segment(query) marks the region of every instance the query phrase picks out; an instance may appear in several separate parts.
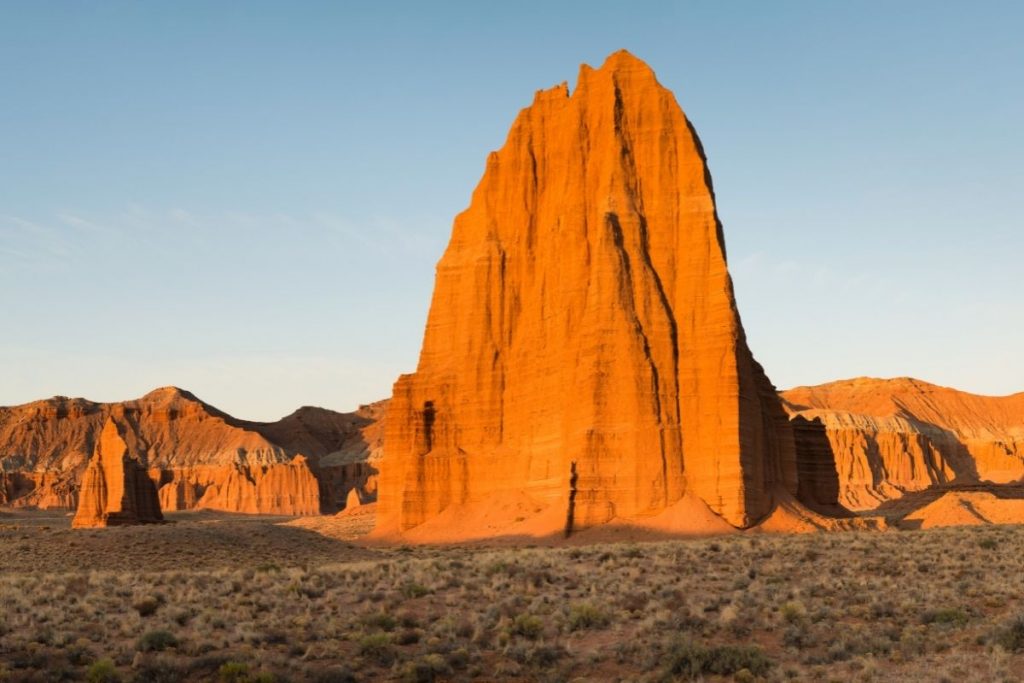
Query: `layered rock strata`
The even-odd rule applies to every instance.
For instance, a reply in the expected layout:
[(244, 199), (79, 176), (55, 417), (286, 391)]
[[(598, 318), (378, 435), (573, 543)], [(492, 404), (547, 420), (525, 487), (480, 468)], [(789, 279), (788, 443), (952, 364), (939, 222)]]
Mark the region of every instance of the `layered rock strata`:
[(396, 381), (389, 411), (380, 488), (378, 533), (404, 533), (459, 510), (476, 518), (480, 527), (510, 533), (560, 533), (624, 519), (644, 522), (689, 496), (735, 527), (748, 527), (767, 515), (778, 501), (798, 492), (793, 436), (774, 389), (748, 348), (734, 299), (710, 176), (698, 137), (669, 90), (660, 85), (647, 65), (623, 50), (611, 56), (599, 70), (583, 65), (573, 94), (565, 84), (536, 94), (533, 104), (518, 114), (503, 149), (491, 154), (468, 209), (456, 218), (450, 243), (438, 265), (434, 293), (417, 371)]
[(909, 378), (889, 379), (859, 378), (810, 387), (800, 387), (780, 393), (789, 414), (822, 423), (839, 478), (839, 503), (852, 510), (869, 510), (909, 493), (944, 485), (968, 485), (978, 483), (1007, 484), (1024, 480), (1024, 393), (1003, 397), (979, 396)]
[(82, 399), (60, 397), (0, 409), (0, 506), (76, 509), (81, 478), (106, 420), (113, 419), (119, 424), (130, 455), (146, 461), (152, 479), (157, 483), (164, 510), (210, 509), (222, 511), (294, 515), (334, 512), (341, 509), (353, 487), (372, 500), (376, 490), (376, 463), (380, 457), (382, 436), (377, 421), (383, 415), (385, 403), (367, 405), (354, 413), (340, 413), (307, 406), (274, 423), (248, 422), (231, 417), (182, 390), (170, 387), (153, 391), (140, 399), (118, 403), (97, 403)]
[(72, 523), (72, 528), (89, 528), (151, 523), (163, 521), (155, 485), (149, 477), (144, 463), (129, 454), (128, 447), (117, 424), (108, 418), (99, 437), (95, 450), (82, 478), (78, 507)]

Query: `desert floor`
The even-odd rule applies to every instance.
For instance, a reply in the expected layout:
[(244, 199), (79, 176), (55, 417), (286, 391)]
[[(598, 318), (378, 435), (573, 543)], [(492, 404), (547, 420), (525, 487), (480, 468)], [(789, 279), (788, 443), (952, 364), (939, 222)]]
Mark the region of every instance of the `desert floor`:
[(1024, 677), (1024, 583), (1024, 526), (798, 535), (741, 534), (713, 539), (553, 548), (423, 547), (367, 548), (274, 518), (178, 512), (163, 526), (71, 531), (68, 516), (50, 513), (0, 514), (0, 681), (248, 681), (505, 680), (528, 681), (617, 680), (1002, 681)]

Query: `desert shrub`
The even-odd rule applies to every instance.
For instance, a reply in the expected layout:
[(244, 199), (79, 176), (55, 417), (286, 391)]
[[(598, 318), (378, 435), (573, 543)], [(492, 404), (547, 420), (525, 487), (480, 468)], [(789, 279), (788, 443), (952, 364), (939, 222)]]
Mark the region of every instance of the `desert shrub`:
[(571, 606), (568, 618), (569, 630), (574, 631), (595, 628), (603, 628), (608, 626), (611, 621), (609, 614), (600, 608), (590, 603), (579, 603)]
[(756, 646), (742, 645), (727, 645), (712, 648), (709, 652), (706, 668), (707, 672), (720, 675), (729, 675), (745, 669), (757, 676), (765, 675), (770, 669), (772, 664), (762, 649)]
[(649, 601), (649, 597), (647, 593), (642, 592), (638, 593), (630, 593), (622, 596), (619, 600), (619, 604), (622, 609), (629, 612), (640, 612), (646, 607)]
[(413, 612), (405, 612), (399, 615), (399, 623), (406, 628), (416, 628), (420, 626), (420, 620)]
[(516, 617), (511, 625), (510, 630), (511, 634), (520, 636), (534, 641), (542, 635), (544, 627), (544, 622), (538, 617), (527, 614), (521, 614)]
[(77, 666), (82, 666), (94, 658), (93, 654), (86, 644), (81, 642), (77, 642), (74, 644), (70, 645), (65, 648), (65, 655), (70, 663)]
[(639, 558), (643, 556), (643, 554), (640, 548), (636, 546), (627, 546), (622, 552), (622, 557), (627, 558)]
[(409, 683), (432, 683), (440, 677), (450, 674), (451, 670), (444, 658), (437, 654), (428, 654), (415, 661), (407, 663), (402, 671), (401, 679)]
[(418, 643), (421, 637), (421, 631), (418, 629), (404, 629), (399, 632), (395, 642), (400, 645), (410, 645)]
[(782, 641), (785, 646), (803, 649), (814, 644), (814, 640), (810, 633), (804, 624), (794, 624), (787, 627), (783, 632)]
[(802, 620), (806, 617), (807, 613), (805, 606), (801, 602), (795, 601), (791, 601), (784, 604), (781, 610), (781, 613), (785, 621), (792, 624)]
[(310, 599), (317, 599), (321, 597), (325, 594), (325, 590), (322, 586), (305, 584), (301, 584), (294, 587), (294, 592), (298, 595)]
[(359, 640), (358, 647), (358, 651), (360, 655), (376, 662), (383, 666), (388, 666), (395, 660), (395, 654), (390, 635), (384, 633), (376, 633), (364, 636)]
[(325, 670), (319, 671), (311, 675), (310, 680), (314, 683), (357, 683), (357, 679), (350, 669), (344, 666), (336, 666)]
[(218, 678), (221, 683), (250, 683), (248, 666), (243, 663), (231, 661), (221, 665), (218, 670)]
[(395, 618), (388, 614), (383, 612), (365, 615), (361, 619), (364, 626), (368, 628), (389, 632), (393, 631), (396, 627), (398, 622)]
[(141, 617), (146, 617), (151, 616), (156, 613), (158, 609), (164, 605), (166, 601), (165, 597), (161, 594), (145, 596), (134, 601), (132, 607), (138, 612)]
[(1009, 652), (1016, 653), (1024, 650), (1024, 614), (1015, 618), (996, 631), (993, 637), (993, 642)]
[(563, 647), (556, 645), (549, 645), (539, 644), (525, 651), (524, 656), (519, 661), (526, 664), (541, 668), (548, 669), (560, 659), (566, 656), (567, 652)]
[(942, 608), (944, 609), (929, 610), (923, 613), (921, 619), (922, 623), (927, 624), (936, 624), (956, 628), (961, 628), (967, 624), (969, 620), (969, 615), (963, 610), (959, 608)]
[(401, 585), (401, 592), (403, 596), (410, 599), (419, 598), (429, 594), (429, 589), (422, 585), (414, 582), (411, 582)]
[(171, 647), (177, 646), (178, 642), (177, 638), (171, 633), (165, 630), (156, 630), (145, 633), (138, 641), (137, 646), (138, 651), (147, 652), (154, 651), (159, 652)]
[(470, 656), (468, 651), (464, 648), (459, 648), (449, 653), (446, 658), (448, 664), (451, 668), (459, 670), (465, 669), (470, 664)]
[(707, 674), (722, 675), (732, 675), (744, 670), (755, 676), (764, 676), (770, 669), (773, 664), (760, 647), (745, 645), (727, 645), (708, 648), (692, 641), (682, 640), (672, 645), (667, 655), (666, 674), (692, 680), (696, 680)]
[(671, 645), (666, 657), (666, 674), (673, 676), (678, 676), (694, 681), (702, 675), (707, 655), (707, 649), (689, 640), (682, 640)]
[(837, 662), (849, 660), (852, 656), (852, 646), (846, 639), (838, 639), (833, 641), (828, 645), (826, 654), (828, 662)]
[(179, 683), (180, 681), (187, 680), (187, 672), (170, 662), (159, 661), (145, 664), (134, 670), (133, 683)]
[(180, 626), (184, 626), (188, 624), (190, 620), (194, 617), (193, 611), (188, 609), (177, 609), (170, 614), (170, 619)]
[(86, 679), (87, 683), (115, 683), (120, 681), (120, 677), (112, 659), (105, 658), (93, 662), (88, 668), (86, 672)]
[(984, 537), (978, 541), (978, 546), (983, 549), (988, 550), (995, 550), (998, 546), (998, 542), (995, 538), (991, 537)]

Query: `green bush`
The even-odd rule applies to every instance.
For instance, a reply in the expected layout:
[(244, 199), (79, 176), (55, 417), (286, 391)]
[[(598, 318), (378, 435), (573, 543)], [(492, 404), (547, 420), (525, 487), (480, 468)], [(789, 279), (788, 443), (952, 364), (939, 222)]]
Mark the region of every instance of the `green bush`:
[(361, 620), (364, 626), (370, 629), (375, 629), (388, 632), (393, 631), (399, 622), (392, 616), (383, 612), (365, 615)]
[(743, 645), (726, 645), (709, 648), (689, 640), (676, 641), (667, 654), (666, 674), (690, 680), (696, 680), (707, 674), (722, 675), (732, 675), (744, 670), (755, 676), (763, 676), (770, 670), (772, 663), (760, 647)]
[(997, 631), (993, 639), (994, 643), (1000, 646), (1006, 651), (1014, 653), (1021, 652), (1024, 648), (1024, 615), (1017, 617)]
[(387, 633), (375, 633), (361, 637), (358, 646), (358, 652), (362, 656), (375, 661), (383, 666), (388, 666), (392, 664), (395, 658), (395, 654), (391, 638)]
[(595, 628), (605, 628), (610, 624), (611, 620), (609, 614), (602, 609), (590, 603), (580, 603), (571, 606), (568, 619), (568, 626), (571, 631), (575, 631)]
[(219, 680), (223, 683), (249, 683), (249, 676), (248, 667), (245, 663), (233, 662), (227, 662), (220, 666), (218, 672)]
[(429, 589), (422, 585), (417, 583), (410, 582), (402, 585), (401, 590), (403, 596), (410, 599), (422, 597), (430, 593)]
[(155, 630), (147, 633), (142, 636), (137, 643), (137, 649), (143, 652), (158, 651), (162, 651), (168, 648), (177, 646), (178, 642), (177, 638), (171, 633), (165, 630)]
[(944, 609), (928, 610), (922, 614), (922, 623), (927, 624), (936, 624), (956, 628), (961, 628), (967, 624), (969, 620), (969, 616), (964, 610), (957, 608), (942, 608)]
[(781, 614), (786, 622), (792, 624), (801, 621), (806, 618), (807, 614), (805, 606), (800, 601), (791, 601), (784, 604), (781, 610)]
[(403, 669), (401, 678), (408, 683), (432, 683), (439, 678), (450, 674), (451, 670), (444, 658), (437, 654), (428, 654), (415, 661), (407, 663)]
[(346, 666), (336, 666), (325, 670), (320, 671), (313, 675), (311, 679), (312, 683), (357, 683), (357, 678)]
[(538, 617), (527, 614), (521, 614), (516, 617), (511, 626), (510, 631), (511, 634), (520, 636), (531, 640), (535, 640), (541, 636), (544, 629), (544, 622)]
[(120, 677), (112, 660), (108, 658), (104, 658), (93, 662), (88, 668), (86, 672), (86, 679), (87, 683), (116, 683), (120, 681)]

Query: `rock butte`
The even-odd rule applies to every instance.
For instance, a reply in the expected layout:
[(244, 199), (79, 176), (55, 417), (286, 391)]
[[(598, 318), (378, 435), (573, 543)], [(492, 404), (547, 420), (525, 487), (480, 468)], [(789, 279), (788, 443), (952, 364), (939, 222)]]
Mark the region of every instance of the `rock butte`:
[(61, 397), (0, 409), (0, 506), (75, 509), (79, 487), (89, 457), (108, 418), (118, 423), (129, 454), (145, 464), (158, 488), (163, 511), (207, 509), (235, 512), (282, 514), (315, 514), (340, 510), (353, 487), (359, 490), (365, 501), (376, 498), (376, 465), (383, 440), (378, 421), (385, 404), (371, 404), (349, 415), (307, 406), (274, 423), (247, 422), (235, 419), (180, 389), (170, 387), (156, 390), (137, 400), (107, 404)]
[(72, 523), (72, 528), (87, 528), (149, 523), (156, 523), (163, 520), (155, 485), (148, 475), (143, 463), (129, 455), (128, 447), (117, 424), (109, 417), (105, 423), (96, 447), (83, 476), (78, 508)]
[(781, 393), (787, 411), (795, 417), (815, 422), (826, 440), (823, 447), (830, 450), (835, 462), (840, 504), (854, 511), (868, 510), (909, 493), (949, 484), (966, 485), (978, 483), (1008, 484), (1024, 481), (1024, 393), (1003, 397), (979, 396), (909, 378), (888, 379), (857, 378), (816, 386), (795, 388)]
[(736, 307), (709, 173), (699, 139), (672, 95), (643, 62), (623, 50), (610, 56), (599, 70), (583, 65), (573, 94), (565, 84), (536, 94), (533, 104), (518, 114), (502, 150), (491, 154), (468, 209), (455, 219), (451, 241), (437, 268), (435, 287), (417, 371), (396, 381), (389, 411), (375, 535), (439, 541), (488, 536), (557, 534), (615, 522), (694, 532), (750, 527), (798, 494), (797, 461), (792, 432), (775, 390), (749, 351)]

